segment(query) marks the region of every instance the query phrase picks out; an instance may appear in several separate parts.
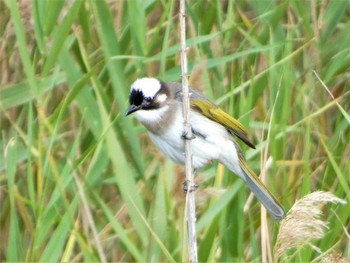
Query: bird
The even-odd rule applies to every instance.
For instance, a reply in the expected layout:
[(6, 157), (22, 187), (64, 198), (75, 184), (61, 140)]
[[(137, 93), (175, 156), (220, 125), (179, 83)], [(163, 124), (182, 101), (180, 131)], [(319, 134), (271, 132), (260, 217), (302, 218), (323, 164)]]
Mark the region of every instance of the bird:
[[(255, 149), (254, 145), (248, 137), (245, 127), (237, 120), (221, 109), (202, 94), (189, 86), (190, 110), (190, 123), (193, 136), (191, 140), (192, 158), (193, 168), (196, 170), (213, 161), (218, 161), (243, 180), (269, 213), (272, 218), (278, 221), (284, 218), (286, 214), (282, 206), (254, 172), (248, 165), (240, 147), (237, 142), (237, 138), (244, 142), (248, 146)], [(148, 77), (144, 77), (135, 80), (131, 86), (129, 97), (129, 101), (130, 105), (125, 114), (127, 116), (133, 114), (135, 118), (145, 126), (152, 141), (160, 150), (165, 155), (177, 163), (185, 164), (185, 159), (184, 122), (182, 102), (183, 97), (182, 84), (175, 82), (164, 82), (156, 78)]]

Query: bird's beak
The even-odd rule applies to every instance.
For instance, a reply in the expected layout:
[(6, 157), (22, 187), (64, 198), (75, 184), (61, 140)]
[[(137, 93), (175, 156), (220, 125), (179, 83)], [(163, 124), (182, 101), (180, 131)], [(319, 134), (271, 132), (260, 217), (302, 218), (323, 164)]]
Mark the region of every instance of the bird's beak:
[(139, 106), (131, 105), (128, 109), (125, 114), (125, 116), (127, 116), (136, 111), (142, 108), (140, 107), (142, 106)]

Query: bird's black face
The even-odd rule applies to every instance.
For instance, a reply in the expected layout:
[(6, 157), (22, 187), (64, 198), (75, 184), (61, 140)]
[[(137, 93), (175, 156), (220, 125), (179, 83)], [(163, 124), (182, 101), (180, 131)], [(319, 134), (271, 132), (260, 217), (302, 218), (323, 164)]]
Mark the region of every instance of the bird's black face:
[(142, 91), (140, 90), (132, 90), (129, 96), (129, 100), (130, 106), (126, 113), (126, 116), (138, 110), (142, 109), (146, 110), (151, 108), (152, 106), (152, 98), (150, 97), (145, 97)]
[(161, 87), (153, 96), (153, 97), (150, 96), (146, 96), (142, 90), (143, 89), (132, 89), (129, 96), (129, 100), (130, 106), (125, 115), (127, 116), (128, 115), (139, 110), (152, 110), (159, 109), (165, 102), (168, 97), (167, 91), (164, 87), (163, 83), (161, 83)]
[(151, 102), (152, 100), (152, 98), (150, 97), (146, 97), (141, 90), (132, 90), (129, 96), (129, 101), (130, 105), (139, 106), (137, 107), (147, 108)]

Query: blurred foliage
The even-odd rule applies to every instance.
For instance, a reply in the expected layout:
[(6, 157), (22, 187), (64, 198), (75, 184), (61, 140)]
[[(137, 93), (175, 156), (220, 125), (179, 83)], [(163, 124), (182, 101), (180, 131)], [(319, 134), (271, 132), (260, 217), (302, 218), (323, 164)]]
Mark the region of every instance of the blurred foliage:
[[(0, 150), (0, 261), (80, 262), (85, 261), (185, 261), (186, 241), (183, 192), (184, 170), (164, 158), (149, 140), (143, 127), (131, 118), (124, 118), (130, 85), (137, 77), (154, 76), (166, 81), (179, 81), (181, 77), (179, 46), (178, 1), (148, 0), (98, 0), (46, 0), (20, 1), (6, 0), (0, 2), (0, 117), (1, 123)], [(244, 150), (249, 163), (256, 172), (264, 167), (266, 158), (270, 157), (274, 160), (267, 173), (267, 185), (288, 210), (296, 200), (315, 190), (329, 191), (350, 202), (349, 174), (350, 134), (349, 70), (350, 66), (350, 0), (324, 1), (281, 0), (217, 1), (187, 0), (187, 30), (190, 83), (244, 124), (257, 144), (257, 150)], [(247, 198), (249, 193), (243, 183), (216, 162), (201, 171), (198, 177), (200, 188), (197, 192), (199, 261), (260, 261), (266, 237), (260, 232), (267, 227), (260, 223), (259, 203)], [(349, 239), (345, 229), (349, 229), (350, 206), (335, 206), (328, 212), (329, 230), (317, 246), (324, 252), (333, 251), (349, 258)], [(291, 260), (308, 262), (321, 255), (308, 247), (291, 253)], [(278, 224), (270, 220), (267, 231), (269, 252), (278, 232)]]

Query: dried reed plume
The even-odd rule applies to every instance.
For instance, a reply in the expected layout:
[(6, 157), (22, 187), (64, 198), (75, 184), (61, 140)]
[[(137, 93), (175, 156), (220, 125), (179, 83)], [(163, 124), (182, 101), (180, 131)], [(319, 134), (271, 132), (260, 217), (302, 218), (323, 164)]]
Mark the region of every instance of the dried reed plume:
[(319, 239), (323, 237), (327, 228), (327, 222), (321, 219), (322, 213), (322, 207), (327, 203), (336, 203), (345, 204), (345, 201), (328, 192), (317, 191), (310, 194), (297, 201), (290, 210), (287, 215), (286, 218), (281, 221), (280, 228), (276, 243), (274, 249), (274, 262), (278, 262), (281, 256), (290, 249), (305, 246), (309, 246), (319, 251), (319, 249), (311, 243), (312, 240)]
[(321, 263), (348, 263), (349, 261), (349, 260), (342, 257), (341, 254), (333, 252), (331, 253), (330, 253), (326, 255), (321, 259)]

